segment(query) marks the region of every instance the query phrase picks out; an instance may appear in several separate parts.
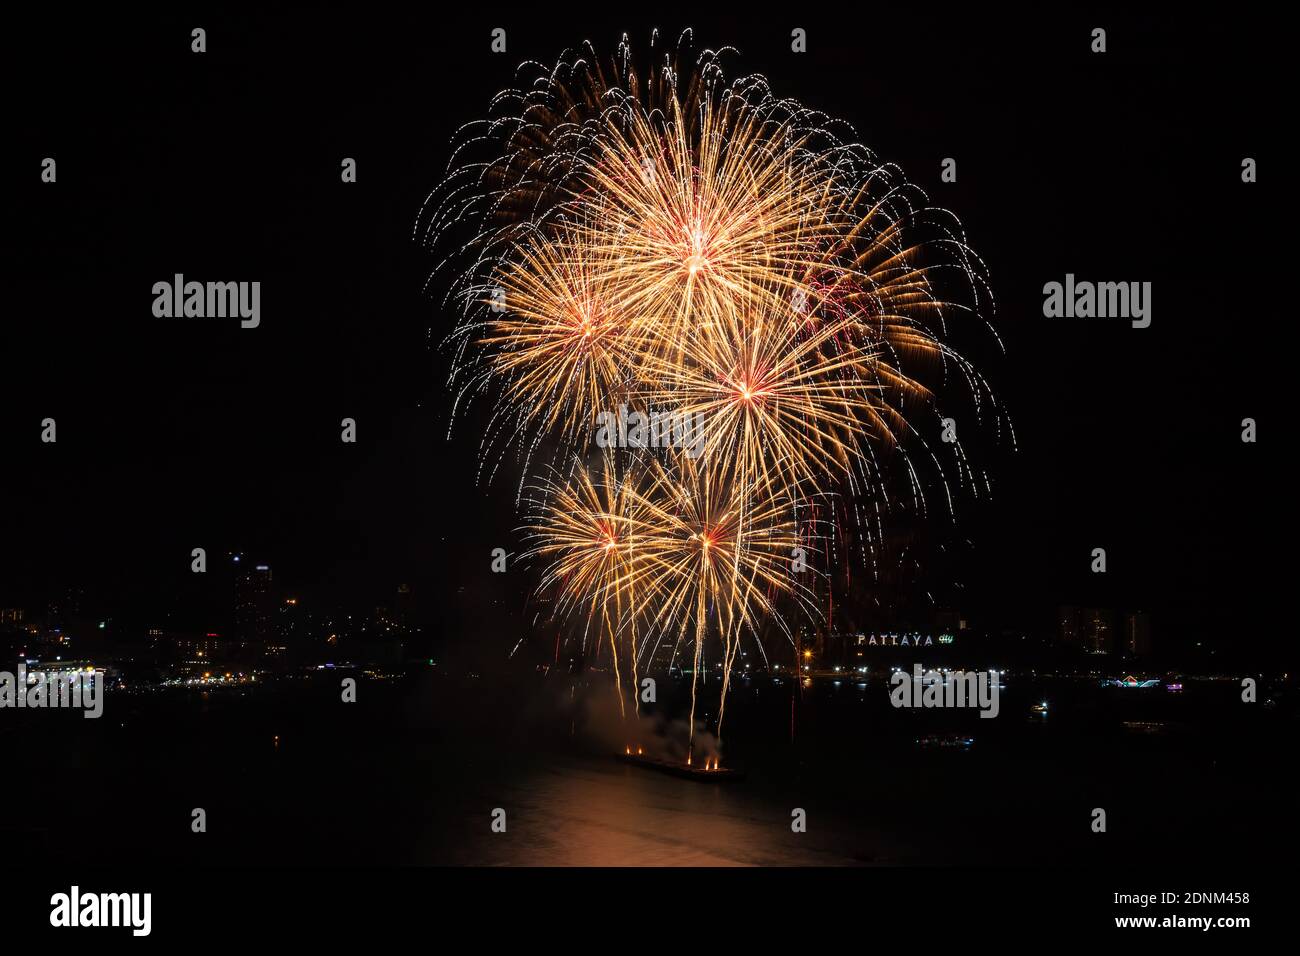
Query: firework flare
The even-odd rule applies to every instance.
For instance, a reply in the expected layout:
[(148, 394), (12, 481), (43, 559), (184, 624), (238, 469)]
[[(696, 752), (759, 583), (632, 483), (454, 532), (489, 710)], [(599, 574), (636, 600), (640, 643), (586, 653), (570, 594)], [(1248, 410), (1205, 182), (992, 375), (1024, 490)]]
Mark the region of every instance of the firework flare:
[[(623, 667), (632, 675), (634, 707), (638, 671), (665, 640), (692, 669), (692, 735), (696, 684), (709, 640), (721, 647), (722, 715), (738, 647), (769, 632), (792, 634), (787, 619), (816, 619), (815, 575), (807, 583), (790, 569), (795, 549), (831, 556), (841, 535), (824, 529), (854, 527), (863, 554), (869, 554), (891, 507), (925, 510), (926, 471), (937, 478), (951, 510), (950, 476), (979, 493), (988, 486), (955, 443), (948, 470), (924, 436), (938, 433), (936, 383), (959, 386), (978, 416), (1009, 428), (980, 372), (949, 343), (949, 325), (959, 316), (988, 326), (992, 303), (983, 268), (953, 215), (928, 205), (924, 193), (852, 139), (852, 130), (771, 91), (763, 77), (726, 80), (719, 51), (686, 60), (690, 32), (643, 76), (625, 39), (606, 66), (590, 47), (552, 67), (523, 66), (530, 83), (497, 96), (488, 119), (461, 130), (447, 176), (430, 197), (420, 220), (423, 238), (446, 251), (432, 275), (450, 274), (446, 301), (462, 317), (448, 337), (456, 413), (475, 398), (491, 403), (481, 460), (490, 473), (511, 450), (523, 464), (518, 501), (527, 511), (528, 556), (542, 563), (541, 589), (556, 595), (556, 613), (611, 656), (621, 705)], [(703, 442), (691, 452), (633, 438), (592, 455), (593, 425), (600, 414), (624, 408), (668, 411), (703, 423)]]

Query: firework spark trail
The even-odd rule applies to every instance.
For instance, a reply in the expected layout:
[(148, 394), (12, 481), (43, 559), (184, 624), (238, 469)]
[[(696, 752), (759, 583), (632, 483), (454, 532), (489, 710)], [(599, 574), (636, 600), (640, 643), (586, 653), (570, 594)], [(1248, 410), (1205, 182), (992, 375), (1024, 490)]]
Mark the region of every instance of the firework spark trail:
[[(845, 524), (855, 527), (874, 576), (880, 576), (872, 544), (884, 542), (884, 519), (893, 507), (924, 514), (927, 488), (919, 466), (932, 464), (951, 512), (952, 490), (937, 449), (924, 440), (939, 418), (937, 389), (959, 381), (976, 414), (1010, 430), (981, 373), (947, 341), (952, 317), (968, 316), (990, 328), (987, 274), (955, 218), (851, 138), (851, 129), (772, 91), (762, 76), (725, 81), (721, 50), (684, 61), (690, 33), (643, 75), (635, 68), (627, 38), (607, 65), (589, 47), (549, 68), (525, 63), (529, 84), (497, 96), (486, 120), (460, 132), (447, 175), (420, 215), (426, 240), (447, 251), (430, 278), (454, 268), (446, 298), (463, 316), (449, 336), (455, 414), (480, 397), (492, 403), (480, 461), (489, 482), (509, 449), (523, 461), (518, 500), (529, 509), (529, 556), (543, 564), (541, 590), (557, 592), (556, 618), (575, 621), (609, 648), (622, 708), (622, 655), (629, 659), (635, 707), (641, 656), (667, 640), (692, 649), (691, 735), (705, 642), (714, 636), (722, 646), (722, 716), (737, 649), (772, 624), (794, 640), (781, 608), (815, 617), (816, 595), (789, 570), (793, 549), (803, 546), (830, 562), (851, 551)], [(705, 423), (702, 456), (630, 444), (585, 461), (596, 416), (623, 405), (670, 410)], [(956, 482), (977, 490), (980, 483), (960, 444), (953, 447)], [(530, 485), (528, 477), (540, 463), (547, 477)]]
[(649, 626), (682, 638), (693, 632), (693, 689), (697, 686), (710, 609), (717, 622), (726, 660), (735, 659), (736, 643), (745, 632), (756, 636), (760, 621), (771, 617), (775, 605), (768, 592), (787, 596), (811, 609), (811, 595), (786, 570), (798, 537), (788, 494), (769, 484), (745, 497), (735, 479), (710, 463), (700, 465), (683, 456), (673, 469), (655, 459), (643, 489), (635, 493), (636, 509), (646, 529), (639, 548), (643, 563), (640, 581), (648, 605), (658, 609), (650, 613)]
[(633, 366), (642, 350), (636, 313), (621, 300), (621, 288), (615, 280), (615, 262), (591, 240), (589, 229), (557, 241), (542, 239), (520, 252), (518, 260), (500, 274), (500, 284), (510, 310), (492, 315), (485, 325), (480, 342), (492, 356), (482, 376), (503, 381), (502, 403), (517, 413), (524, 426), (558, 434), (567, 448), (581, 440), (598, 413), (626, 397)]
[(676, 403), (686, 415), (703, 415), (707, 426), (703, 455), (739, 470), (744, 485), (755, 487), (775, 481), (778, 472), (788, 486), (795, 487), (821, 477), (834, 481), (861, 456), (857, 446), (868, 437), (864, 421), (870, 416), (880, 388), (869, 380), (875, 354), (865, 350), (829, 350), (826, 343), (851, 327), (848, 320), (830, 321), (808, 334), (788, 317), (728, 315), (721, 317), (712, 333), (691, 338), (692, 362), (677, 362), (660, 352), (647, 356), (644, 366), (644, 399), (649, 403)]
[(634, 708), (636, 699), (637, 615), (643, 589), (639, 579), (645, 564), (643, 539), (648, 539), (652, 529), (634, 487), (636, 476), (618, 476), (612, 455), (604, 455), (598, 479), (576, 463), (570, 476), (556, 474), (534, 487), (531, 521), (525, 532), (531, 546), (523, 558), (540, 558), (547, 566), (540, 588), (558, 591), (556, 614), (561, 620), (577, 613), (589, 621), (594, 617), (602, 621), (613, 660), (620, 708), (625, 714), (618, 660), (620, 634), (628, 631), (631, 643)]

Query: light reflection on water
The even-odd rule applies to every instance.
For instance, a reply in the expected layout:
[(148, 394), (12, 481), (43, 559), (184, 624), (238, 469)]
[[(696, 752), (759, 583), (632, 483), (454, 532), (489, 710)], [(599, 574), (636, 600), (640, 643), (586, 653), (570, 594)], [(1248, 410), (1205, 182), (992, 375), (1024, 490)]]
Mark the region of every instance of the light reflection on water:
[(640, 866), (851, 865), (862, 861), (851, 853), (854, 841), (843, 841), (844, 827), (838, 827), (839, 841), (818, 835), (815, 824), (805, 834), (791, 832), (791, 809), (749, 794), (745, 783), (711, 784), (677, 778), (642, 768), (592, 759), (558, 758), (551, 766), (537, 769), (495, 793), (495, 804), (508, 809), (507, 833), (493, 834), (482, 823), (475, 827), (482, 835), (457, 848), (456, 859), (442, 861), (495, 865)]

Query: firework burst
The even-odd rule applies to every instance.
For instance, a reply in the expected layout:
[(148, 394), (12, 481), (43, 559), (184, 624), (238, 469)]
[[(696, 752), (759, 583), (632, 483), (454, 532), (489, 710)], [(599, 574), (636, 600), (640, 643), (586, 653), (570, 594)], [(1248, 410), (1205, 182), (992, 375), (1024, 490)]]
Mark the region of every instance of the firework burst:
[[(607, 640), (622, 708), (620, 658), (626, 642), (634, 689), (637, 683), (639, 609), (647, 594), (643, 581), (656, 528), (636, 485), (637, 475), (619, 478), (613, 456), (605, 455), (596, 474), (577, 463), (568, 475), (555, 474), (534, 487), (531, 522), (526, 531), (532, 546), (524, 558), (538, 558), (546, 565), (541, 587), (557, 594), (557, 617), (579, 619), (585, 642), (594, 627), (596, 641)], [(640, 699), (633, 693), (634, 708)]]
[(654, 459), (646, 492), (637, 496), (638, 509), (650, 530), (644, 548), (646, 594), (652, 598), (646, 624), (649, 632), (690, 647), (692, 659), (692, 705), (689, 725), (693, 737), (696, 694), (704, 647), (711, 619), (723, 646), (723, 689), (717, 729), (719, 740), (732, 667), (743, 636), (757, 637), (763, 623), (770, 620), (790, 634), (783, 618), (773, 612), (781, 599), (788, 599), (804, 613), (815, 613), (811, 593), (790, 572), (790, 559), (800, 539), (788, 491), (776, 484), (742, 487), (726, 469), (682, 458), (673, 470)]
[(592, 238), (592, 229), (573, 230), (560, 240), (540, 239), (519, 251), (518, 257), (499, 273), (499, 297), (488, 302), (489, 312), (479, 342), (491, 356), (471, 389), (500, 380), (500, 409), (513, 428), (528, 434), (540, 431), (555, 434), (565, 446), (588, 437), (589, 424), (599, 412), (628, 397), (636, 366), (645, 347), (637, 311), (626, 306), (624, 287), (616, 280), (617, 261)]
[[(852, 130), (794, 101), (775, 97), (761, 76), (727, 82), (717, 52), (684, 59), (690, 35), (643, 75), (634, 67), (626, 38), (607, 66), (589, 48), (551, 68), (525, 65), (533, 82), (497, 97), (488, 120), (461, 131), (447, 178), (432, 195), (420, 220), (427, 239), (450, 251), (433, 272), (454, 268), (447, 296), (463, 317), (449, 336), (457, 411), (482, 395), (492, 404), (482, 461), (493, 470), (509, 449), (518, 452), (525, 478), (541, 465), (548, 476), (530, 486), (529, 555), (543, 564), (542, 589), (557, 594), (556, 613), (610, 652), (620, 688), (622, 660), (635, 676), (648, 650), (668, 640), (701, 671), (706, 640), (722, 647), (723, 700), (739, 644), (769, 631), (791, 633), (786, 618), (812, 615), (813, 593), (790, 572), (796, 547), (828, 555), (849, 526), (867, 555), (891, 506), (924, 511), (927, 463), (952, 504), (950, 477), (978, 492), (988, 484), (954, 444), (948, 470), (925, 436), (937, 433), (939, 394), (957, 384), (978, 415), (1006, 424), (981, 374), (950, 342), (950, 325), (960, 316), (985, 324), (992, 304), (983, 269), (954, 216), (927, 203), (924, 193), (852, 140)], [(584, 463), (598, 416), (624, 406), (665, 409), (704, 423), (703, 449), (606, 448), (592, 467)], [(901, 495), (889, 486), (902, 473)]]

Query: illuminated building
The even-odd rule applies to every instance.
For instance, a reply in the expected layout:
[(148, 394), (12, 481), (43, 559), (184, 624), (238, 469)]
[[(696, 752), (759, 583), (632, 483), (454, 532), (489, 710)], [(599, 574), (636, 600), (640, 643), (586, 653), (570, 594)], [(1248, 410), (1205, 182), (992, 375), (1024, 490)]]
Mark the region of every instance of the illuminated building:
[(272, 575), (269, 565), (247, 566), (238, 573), (235, 582), (235, 618), (237, 634), (241, 640), (262, 643), (272, 636), (272, 626), (273, 600), (271, 591)]
[(1115, 649), (1116, 636), (1113, 621), (1113, 613), (1110, 609), (1064, 606), (1059, 609), (1060, 637), (1062, 643), (1090, 655), (1108, 655)]
[(1133, 657), (1141, 657), (1149, 655), (1151, 651), (1151, 623), (1150, 614), (1142, 611), (1127, 612), (1124, 617), (1123, 648), (1125, 655)]

